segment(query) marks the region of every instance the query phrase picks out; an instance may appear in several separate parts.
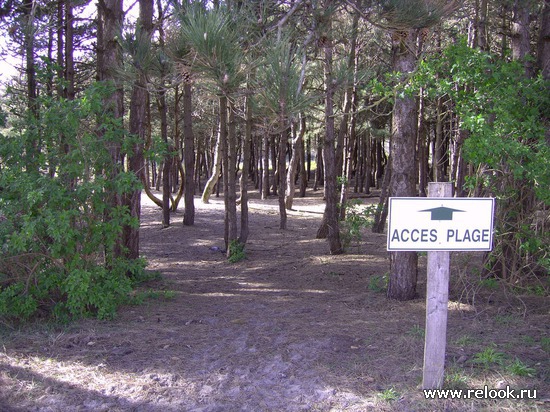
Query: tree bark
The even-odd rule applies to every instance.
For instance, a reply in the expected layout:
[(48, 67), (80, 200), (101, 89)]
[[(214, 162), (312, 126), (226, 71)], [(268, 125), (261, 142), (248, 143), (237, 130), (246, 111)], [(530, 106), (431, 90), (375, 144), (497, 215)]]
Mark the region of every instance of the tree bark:
[[(97, 75), (99, 81), (114, 85), (114, 92), (104, 100), (105, 111), (114, 119), (122, 121), (124, 113), (123, 88), (118, 73), (122, 65), (122, 50), (118, 39), (121, 37), (123, 18), (122, 0), (99, 0), (98, 5)], [(110, 155), (111, 165), (105, 173), (108, 180), (114, 181), (123, 168), (123, 158), (121, 150), (121, 142), (117, 138), (110, 140), (108, 137), (105, 141), (105, 145)], [(115, 244), (112, 252), (107, 250), (107, 265), (111, 264), (110, 260), (122, 256), (123, 242), (122, 236)], [(119, 193), (113, 192), (108, 194), (107, 202), (112, 210), (123, 204)], [(106, 131), (100, 126), (97, 134), (104, 135)], [(108, 213), (105, 219), (110, 219)]]
[(444, 174), (444, 170), (443, 135), (443, 123), (444, 119), (442, 99), (443, 98), (439, 97), (437, 102), (436, 115), (436, 121), (435, 140), (433, 160), (434, 181), (439, 182), (443, 182), (445, 178)]
[[(325, 35), (323, 39), (325, 91), (325, 122), (326, 132), (323, 147), (324, 173), (325, 182), (324, 186), (325, 192), (326, 204), (322, 222), (317, 234), (318, 239), (325, 231), (329, 244), (329, 249), (331, 254), (342, 254), (343, 250), (340, 238), (338, 216), (338, 211), (337, 172), (336, 168), (337, 164), (335, 145), (334, 102), (335, 84), (333, 80), (333, 48), (330, 16), (325, 16)], [(332, 8), (332, 1), (326, 1), (326, 9)]]
[(388, 207), (389, 199), (388, 192), (390, 188), (389, 183), (391, 179), (391, 166), (387, 166), (385, 170), (379, 202), (377, 209), (374, 216), (374, 222), (372, 228), (372, 233), (383, 233), (384, 230), (388, 212)]
[(418, 162), (419, 184), (418, 193), (420, 197), (426, 197), (427, 193), (428, 177), (427, 179), (428, 167), (428, 151), (426, 139), (426, 133), (424, 117), (424, 113), (425, 103), (423, 90), (421, 89), (418, 106), (418, 125), (417, 129), (418, 137)]
[(531, 77), (533, 73), (533, 65), (531, 59), (527, 57), (530, 55), (530, 31), (529, 27), (530, 19), (529, 3), (524, 0), (515, 0), (513, 10), (512, 33), (511, 42), (512, 54), (512, 58), (522, 63), (524, 67), (526, 76)]
[[(417, 106), (415, 98), (406, 96), (402, 97), (396, 96), (394, 104), (392, 120), (392, 136), (390, 145), (391, 155), (391, 168), (390, 195), (396, 197), (403, 197), (416, 196), (416, 180), (417, 174), (415, 156), (416, 151), (417, 123)], [(415, 298), (417, 277), (417, 252), (390, 252), (390, 274), (387, 295), (389, 299), (408, 300)], [(416, 42), (416, 30), (408, 30), (393, 34), (393, 69), (405, 76), (413, 71), (416, 66), (415, 48)]]
[[(224, 173), (224, 179), (227, 175), (227, 185), (224, 185), (224, 198), (226, 201), (226, 210), (228, 235), (227, 236), (227, 257), (230, 257), (232, 252), (230, 246), (232, 242), (238, 240), (238, 230), (236, 204), (236, 180), (237, 148), (236, 125), (234, 109), (233, 105), (224, 96), (228, 119), (227, 146), (227, 155), (224, 156), (227, 173)], [(222, 108), (220, 104), (220, 112)]]
[(246, 107), (245, 132), (243, 143), (243, 169), (241, 174), (240, 187), (241, 192), (240, 197), (240, 201), (241, 213), (239, 242), (242, 244), (246, 244), (249, 234), (248, 191), (248, 177), (251, 161), (250, 159), (252, 139), (253, 117), (252, 104), (250, 95), (247, 95), (245, 103)]
[(351, 113), (352, 109), (355, 109), (356, 99), (357, 64), (356, 55), (359, 13), (355, 12), (353, 16), (351, 41), (350, 50), (348, 58), (348, 76), (352, 77), (354, 81), (350, 81), (345, 93), (344, 100), (343, 115), (339, 130), (338, 147), (340, 148), (337, 153), (337, 171), (341, 174), (342, 180), (340, 198), (340, 219), (345, 220), (346, 205), (352, 173), (352, 153), (355, 135), (355, 129), (356, 115)]
[[(287, 229), (287, 214), (285, 205), (286, 185), (286, 180), (287, 176), (286, 171), (286, 154), (290, 131), (290, 127), (285, 127), (280, 134), (279, 147), (277, 163), (277, 168), (278, 172), (277, 174), (279, 183), (278, 188), (278, 198), (280, 217), (280, 229)], [(281, 124), (286, 123), (286, 116), (284, 112), (281, 112)]]
[(474, 46), (482, 50), (488, 50), (487, 31), (488, 2), (488, 0), (476, 0), (475, 30), (474, 42)]
[[(303, 164), (302, 158), (303, 152), (303, 138), (305, 134), (305, 116), (300, 116), (300, 126), (298, 132), (294, 131), (295, 136), (292, 139), (292, 155), (289, 166), (286, 179), (286, 190), (285, 205), (286, 209), (290, 210), (292, 209), (295, 190), (296, 173), (298, 168), (298, 163)], [(302, 176), (301, 170), (299, 175)], [(304, 185), (301, 182), (301, 187)]]
[(316, 166), (314, 180), (314, 186), (312, 190), (317, 191), (319, 185), (324, 185), (324, 172), (323, 149), (323, 144), (321, 136), (317, 135), (316, 156)]
[[(299, 197), (306, 197), (306, 191), (308, 184), (308, 176), (306, 168), (306, 151), (304, 139), (302, 136), (302, 140), (299, 148), (300, 152), (300, 161), (299, 172), (300, 180)], [(305, 131), (305, 124), (304, 129)]]
[[(37, 3), (33, 0), (27, 0), (22, 4), (23, 14), (23, 27), (25, 63), (25, 72), (27, 83), (27, 106), (28, 112), (33, 119), (38, 119), (39, 113), (37, 98), (37, 88), (35, 54), (35, 18)], [(29, 170), (35, 172), (39, 172), (39, 167), (37, 162), (39, 147), (38, 139), (26, 143), (25, 152), (26, 160), (26, 164)]]
[[(274, 170), (273, 182), (272, 189), (272, 194), (275, 195), (278, 193), (278, 185), (279, 181), (278, 172), (279, 172), (277, 167), (278, 163), (276, 141), (275, 135), (271, 135), (270, 140), (270, 149), (271, 163)], [(286, 146), (285, 149), (286, 151)]]
[(266, 132), (263, 137), (263, 155), (262, 159), (263, 163), (262, 174), (262, 184), (261, 199), (264, 200), (268, 198), (270, 193), (270, 188), (269, 184), (270, 180), (269, 171), (269, 138)]
[[(539, 35), (537, 49), (537, 68), (540, 72), (544, 80), (550, 79), (550, 0), (545, 0), (544, 8), (541, 14), (540, 32)], [(549, 146), (550, 144), (550, 117), (547, 112), (543, 117), (543, 120), (546, 125), (546, 141)]]
[[(185, 176), (183, 155), (183, 135), (180, 139), (180, 121), (179, 117), (180, 109), (180, 103), (185, 92), (181, 94), (179, 92), (179, 85), (176, 85), (174, 89), (173, 109), (174, 123), (172, 131), (174, 138), (174, 153), (171, 172), (171, 192), (176, 194), (175, 198), (171, 198), (171, 211), (176, 212), (180, 201), (183, 196), (185, 187)], [(194, 159), (194, 148), (193, 150), (193, 161)]]
[[(144, 172), (144, 150), (147, 128), (147, 104), (148, 100), (147, 83), (147, 74), (143, 70), (139, 70), (133, 86), (130, 104), (129, 131), (137, 140), (133, 147), (128, 160), (129, 171), (135, 174), (138, 180), (145, 185), (147, 184)], [(149, 47), (151, 37), (153, 29), (152, 21), (153, 11), (153, 0), (140, 0), (140, 13), (138, 25), (136, 27), (136, 36), (141, 43), (142, 41), (142, 47)], [(125, 226), (123, 230), (124, 244), (128, 258), (133, 259), (139, 258), (139, 227)], [(131, 216), (140, 221), (141, 209), (141, 189), (137, 189), (125, 196), (124, 201), (125, 205), (129, 207)]]
[(186, 81), (183, 86), (183, 137), (184, 143), (183, 154), (184, 160), (183, 164), (184, 170), (184, 212), (183, 225), (190, 226), (194, 224), (195, 214), (194, 198), (195, 190), (195, 178), (194, 174), (195, 168), (195, 152), (194, 137), (192, 125), (192, 85)]
[[(214, 148), (214, 152), (212, 164), (211, 169), (211, 174), (209, 179), (205, 185), (202, 195), (201, 200), (203, 203), (208, 204), (211, 195), (215, 187), (218, 182), (221, 172), (222, 168), (222, 139), (226, 139), (226, 130), (222, 131), (219, 123), (218, 128), (218, 133)], [(219, 114), (219, 115), (221, 119), (221, 114)], [(218, 121), (221, 123), (221, 120)]]
[(65, 62), (64, 77), (66, 81), (65, 97), (69, 100), (74, 100), (75, 96), (75, 78), (74, 55), (74, 24), (73, 6), (71, 1), (65, 1)]
[[(56, 21), (57, 29), (56, 33), (57, 39), (57, 55), (56, 59), (57, 67), (57, 75), (58, 79), (65, 78), (65, 72), (64, 68), (65, 64), (65, 58), (64, 54), (65, 50), (64, 41), (64, 37), (66, 32), (65, 27), (66, 26), (65, 19), (65, 0), (60, 0), (57, 4), (57, 23)], [(64, 96), (64, 88), (62, 83), (58, 81), (56, 85), (57, 93), (59, 97)]]
[[(336, 157), (337, 161), (336, 166), (336, 171), (345, 178), (345, 168), (344, 166), (346, 153), (344, 153), (346, 147), (349, 147), (349, 142), (346, 146), (345, 140), (349, 137), (349, 129), (348, 125), (350, 120), (352, 104), (353, 103), (355, 88), (354, 81), (348, 80), (349, 83), (344, 94), (344, 104), (342, 110), (343, 115), (339, 127), (337, 142)], [(357, 38), (359, 17), (359, 13), (355, 12), (354, 11), (352, 25), (352, 33), (350, 41), (350, 46), (347, 65), (348, 69), (348, 76), (356, 78), (356, 58)]]
[(550, 0), (545, 0), (544, 7), (541, 16), (540, 30), (537, 47), (537, 69), (541, 72), (542, 76), (546, 80), (550, 78)]

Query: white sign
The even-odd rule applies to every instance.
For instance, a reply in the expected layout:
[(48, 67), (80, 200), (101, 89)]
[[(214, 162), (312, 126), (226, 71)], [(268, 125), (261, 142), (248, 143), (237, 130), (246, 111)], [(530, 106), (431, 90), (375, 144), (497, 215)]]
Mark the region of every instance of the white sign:
[(389, 218), (387, 242), (387, 251), (428, 251), (432, 250), (447, 251), (492, 251), (493, 230), (494, 198), (403, 198), (395, 197), (389, 199)]

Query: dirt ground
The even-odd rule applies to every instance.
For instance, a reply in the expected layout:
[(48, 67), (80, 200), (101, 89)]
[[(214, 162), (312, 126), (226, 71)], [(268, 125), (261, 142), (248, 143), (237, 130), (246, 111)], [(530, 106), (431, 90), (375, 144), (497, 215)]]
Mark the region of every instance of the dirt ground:
[[(163, 276), (140, 287), (139, 295), (143, 303), (122, 308), (114, 321), (82, 320), (69, 325), (34, 324), (11, 330), (0, 324), (0, 405), (0, 411), (129, 411), (152, 412), (191, 411), (406, 411), (521, 410), (537, 411), (550, 410), (550, 298), (515, 294), (495, 282), (480, 279), (479, 256), (472, 254), (454, 254), (449, 310), (445, 388), (528, 388), (537, 391), (537, 400), (425, 400), (421, 390), (425, 313), (425, 256), (420, 257), (418, 298), (408, 302), (393, 302), (385, 298), (383, 280), (389, 268), (384, 235), (365, 231), (359, 245), (352, 245), (345, 255), (329, 256), (326, 241), (314, 239), (324, 207), (318, 193), (295, 201), (295, 209), (289, 213), (288, 231), (279, 230), (276, 198), (267, 201), (251, 200), (250, 221), (251, 231), (245, 260), (231, 265), (220, 251), (223, 246), (223, 200), (214, 198), (208, 206), (197, 201), (195, 227), (183, 227), (181, 211), (172, 215), (173, 226), (161, 230), (161, 212), (144, 197), (141, 247), (151, 270), (159, 271)], [(365, 204), (377, 199), (364, 198)]]

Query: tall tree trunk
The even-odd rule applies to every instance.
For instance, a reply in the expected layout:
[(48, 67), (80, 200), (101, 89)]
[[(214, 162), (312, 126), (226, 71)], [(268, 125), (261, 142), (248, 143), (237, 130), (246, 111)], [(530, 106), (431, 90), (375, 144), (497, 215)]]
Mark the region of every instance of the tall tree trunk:
[(357, 102), (356, 90), (357, 76), (357, 52), (356, 54), (359, 13), (355, 12), (353, 16), (351, 45), (350, 46), (350, 52), (348, 58), (348, 74), (353, 80), (346, 89), (342, 120), (340, 125), (339, 136), (339, 142), (343, 143), (342, 148), (342, 152), (339, 158), (338, 170), (341, 170), (342, 181), (340, 197), (340, 219), (345, 220), (346, 206), (348, 197), (349, 187), (351, 183), (352, 171), (352, 154), (355, 141), (356, 106)]
[(194, 136), (192, 126), (192, 88), (191, 83), (187, 82), (183, 84), (183, 138), (184, 142), (183, 146), (184, 168), (184, 212), (183, 225), (190, 226), (194, 224), (195, 214), (194, 198), (195, 190), (195, 178), (194, 174), (195, 168), (195, 153)]
[(268, 198), (270, 193), (270, 188), (269, 184), (270, 180), (269, 171), (269, 138), (267, 134), (268, 133), (264, 133), (262, 141), (263, 141), (262, 148), (263, 146), (263, 155), (262, 159), (263, 163), (262, 172), (262, 182), (261, 199), (264, 200)]
[(243, 144), (243, 169), (241, 174), (240, 187), (241, 193), (240, 198), (241, 216), (241, 220), (239, 240), (240, 244), (246, 244), (249, 234), (248, 191), (248, 181), (251, 159), (252, 130), (253, 124), (253, 109), (250, 95), (247, 95), (245, 102), (246, 110), (245, 117), (245, 132)]
[(513, 10), (512, 33), (511, 40), (512, 58), (522, 63), (527, 77), (531, 77), (533, 73), (533, 67), (532, 60), (529, 58), (530, 54), (530, 31), (529, 27), (530, 19), (530, 11), (529, 2), (522, 0), (515, 0)]
[(443, 127), (444, 119), (442, 98), (441, 97), (437, 99), (436, 118), (435, 143), (434, 150), (433, 163), (434, 177), (434, 181), (439, 182), (445, 181), (444, 170), (444, 152), (443, 148), (444, 144)]
[[(150, 160), (152, 161), (146, 163), (146, 180), (144, 183), (144, 190), (147, 195), (158, 207), (162, 209), (162, 200), (156, 197), (151, 190), (151, 187), (156, 187), (157, 179), (158, 181), (157, 165), (154, 160)], [(145, 150), (149, 150), (152, 144), (152, 126), (149, 120), (151, 117), (151, 112), (150, 95), (151, 94), (147, 93), (146, 98), (146, 118), (147, 120), (145, 134)], [(150, 164), (152, 171), (151, 176), (152, 178), (150, 183), (149, 181), (147, 167)]]
[[(280, 229), (287, 229), (287, 214), (285, 205), (286, 185), (286, 160), (287, 144), (289, 139), (290, 127), (284, 127), (280, 134), (278, 157), (277, 161), (278, 179), (279, 183), (278, 188), (278, 198), (280, 217)], [(282, 114), (280, 124), (285, 124), (286, 122), (284, 111)]]
[(370, 189), (373, 185), (373, 178), (372, 174), (373, 164), (373, 157), (372, 152), (373, 140), (371, 131), (366, 131), (363, 139), (362, 140), (362, 149), (363, 157), (362, 164), (365, 170), (361, 172), (361, 177), (365, 176), (364, 177), (364, 181), (361, 179), (361, 186), (366, 194), (370, 194)]
[[(128, 164), (130, 172), (134, 173), (138, 180), (145, 185), (147, 184), (144, 174), (144, 147), (146, 138), (147, 126), (147, 104), (148, 100), (147, 83), (147, 74), (140, 69), (134, 82), (130, 104), (129, 131), (137, 140), (133, 147), (130, 155)], [(140, 0), (140, 14), (138, 24), (136, 27), (136, 36), (142, 47), (149, 48), (153, 27), (152, 19), (153, 15), (153, 0)], [(127, 256), (131, 259), (137, 259), (139, 256), (139, 226), (135, 228), (130, 226), (125, 226), (123, 230), (124, 244), (127, 250)], [(132, 217), (136, 218), (139, 223), (141, 215), (141, 189), (136, 189), (125, 197), (125, 204), (129, 207)]]
[[(29, 115), (33, 119), (37, 119), (39, 114), (37, 98), (37, 84), (36, 75), (35, 52), (35, 18), (37, 3), (33, 0), (27, 0), (22, 4), (23, 12), (24, 51), (25, 55), (25, 71), (27, 83), (27, 107)], [(37, 172), (39, 168), (37, 163), (38, 153), (40, 146), (37, 133), (34, 140), (26, 142), (25, 152), (28, 170)]]
[(36, 100), (37, 96), (36, 66), (35, 61), (35, 25), (34, 23), (37, 5), (34, 0), (28, 0), (23, 3), (24, 29), (23, 27), (24, 35), (25, 61), (26, 61), (25, 71), (27, 80), (27, 106), (32, 116), (37, 117), (38, 113), (38, 109)]
[[(325, 28), (325, 35), (322, 40), (323, 44), (324, 60), (325, 106), (325, 122), (326, 132), (323, 147), (324, 175), (325, 181), (324, 187), (325, 191), (326, 204), (322, 223), (317, 233), (319, 239), (325, 232), (329, 243), (329, 249), (331, 254), (342, 254), (343, 250), (340, 238), (338, 215), (337, 171), (336, 169), (337, 163), (335, 147), (334, 101), (335, 85), (333, 81), (333, 51), (331, 23), (331, 16), (326, 14), (323, 28)], [(332, 0), (327, 0), (325, 3), (327, 11), (332, 7)]]
[(236, 177), (237, 173), (237, 145), (236, 126), (235, 111), (232, 103), (228, 103), (227, 107), (228, 117), (227, 150), (227, 156), (224, 157), (227, 159), (227, 194), (223, 193), (227, 200), (226, 207), (227, 207), (228, 229), (228, 241), (227, 256), (230, 257), (232, 252), (229, 246), (232, 242), (238, 240), (238, 229), (236, 205), (237, 190), (236, 185), (237, 181)]
[(426, 139), (426, 131), (424, 117), (424, 109), (425, 103), (423, 90), (421, 89), (418, 106), (418, 125), (417, 129), (418, 137), (418, 162), (419, 184), (418, 193), (420, 197), (427, 197), (427, 189), (428, 181), (427, 177), (428, 169), (428, 149)]
[[(301, 143), (299, 148), (300, 152), (300, 163), (299, 170), (300, 182), (299, 197), (306, 197), (306, 191), (308, 183), (308, 176), (306, 168), (306, 150), (305, 145), (304, 138), (302, 135)], [(305, 123), (303, 127), (305, 132)], [(305, 122), (305, 116), (303, 121)]]
[[(114, 85), (115, 89), (111, 95), (104, 99), (105, 111), (110, 114), (113, 119), (122, 121), (124, 113), (123, 87), (118, 74), (122, 64), (122, 52), (120, 42), (123, 18), (122, 0), (99, 0), (98, 5), (98, 22), (97, 65), (98, 81)], [(123, 168), (123, 156), (121, 150), (121, 143), (117, 136), (113, 140), (106, 139), (105, 144), (111, 159), (111, 165), (105, 172), (108, 180), (114, 181)], [(114, 192), (108, 194), (108, 203), (113, 210), (122, 204), (122, 200), (120, 194)], [(107, 251), (107, 260), (122, 256), (122, 238), (115, 243), (113, 252)], [(102, 134), (106, 131), (100, 129), (97, 133)], [(110, 220), (110, 215), (105, 217)], [(108, 266), (112, 262), (107, 261)]]
[[(537, 68), (540, 72), (544, 80), (550, 80), (550, 0), (545, 0), (544, 8), (541, 14), (540, 32), (539, 35), (537, 49)], [(550, 144), (550, 116), (547, 112), (543, 118), (544, 122), (546, 125), (546, 141), (549, 146)]]
[(482, 50), (488, 50), (487, 29), (488, 5), (488, 0), (476, 0), (475, 7), (476, 11), (475, 20), (475, 28), (474, 45)]
[(464, 142), (469, 136), (469, 132), (461, 128), (458, 130), (457, 145), (457, 152), (456, 168), (457, 166), (456, 175), (456, 187), (455, 191), (456, 197), (465, 197), (466, 193), (464, 186), (465, 182), (465, 178), (467, 174), (467, 164), (464, 158), (463, 148), (462, 147)]
[[(276, 139), (275, 135), (271, 135), (270, 140), (270, 150), (271, 162), (274, 172), (272, 190), (273, 195), (277, 194), (279, 180), (278, 173), (278, 167), (277, 169), (278, 163), (277, 150)], [(286, 151), (286, 146), (285, 149)]]
[(75, 78), (74, 55), (74, 23), (73, 6), (71, 1), (65, 1), (65, 65), (64, 76), (66, 83), (66, 88), (65, 97), (69, 100), (74, 100), (75, 96)]
[[(229, 191), (229, 173), (228, 175), (229, 167), (228, 138), (228, 101), (227, 96), (223, 95), (219, 97), (219, 124), (222, 162), (222, 170), (224, 201), (224, 242), (227, 254), (230, 254), (230, 231), (229, 224), (230, 220), (229, 215), (229, 199), (228, 195)], [(219, 197), (219, 183), (217, 186), (217, 194)]]
[(547, 80), (550, 78), (550, 0), (545, 0), (544, 6), (541, 15), (540, 29), (537, 47), (537, 68), (541, 73), (543, 78)]
[[(226, 139), (226, 131), (222, 132), (221, 128), (218, 128), (218, 132), (214, 148), (214, 152), (211, 170), (212, 170), (210, 177), (205, 185), (202, 195), (201, 199), (203, 203), (207, 204), (213, 191), (215, 187), (218, 182), (221, 172), (222, 168), (222, 150), (223, 146), (222, 139)], [(220, 122), (221, 125), (221, 119)]]
[(262, 145), (260, 139), (251, 137), (252, 151), (254, 157), (253, 162), (251, 159), (251, 166), (254, 165), (254, 189), (259, 190), (261, 194), (262, 186), (262, 173), (263, 169), (262, 162), (261, 147)]
[[(169, 72), (169, 66), (165, 63), (161, 63), (160, 68), (160, 83), (156, 92), (157, 105), (160, 119), (160, 132), (161, 138), (165, 146), (166, 153), (163, 160), (162, 177), (162, 208), (163, 214), (162, 223), (165, 228), (170, 225), (170, 212), (171, 188), (170, 179), (173, 160), (172, 152), (173, 148), (169, 146), (168, 133), (168, 107), (166, 99), (167, 85), (167, 79)], [(161, 18), (161, 23), (158, 27), (159, 37), (159, 44), (161, 49), (165, 50), (165, 33), (163, 25), (164, 22)], [(164, 15), (161, 2), (157, 0), (157, 6), (159, 17)]]
[[(385, 174), (386, 162), (387, 161), (385, 152), (384, 147), (384, 139), (383, 135), (378, 135), (375, 139), (375, 145), (373, 149), (376, 162), (375, 168), (376, 168), (375, 174), (376, 180), (376, 188), (380, 190), (383, 186), (383, 182)], [(384, 129), (376, 129), (381, 131)]]
[(301, 115), (300, 118), (300, 126), (298, 131), (295, 130), (295, 125), (293, 126), (292, 149), (292, 155), (288, 169), (286, 180), (286, 192), (285, 205), (286, 209), (290, 210), (292, 209), (295, 190), (296, 173), (298, 168), (298, 164), (303, 162), (300, 161), (303, 151), (303, 138), (305, 134), (305, 116)]
[[(65, 78), (65, 73), (64, 68), (65, 62), (65, 58), (64, 54), (65, 50), (64, 41), (64, 36), (66, 31), (65, 16), (65, 1), (61, 0), (57, 2), (57, 33), (56, 31), (57, 39), (57, 55), (56, 59), (57, 67), (57, 76), (59, 80)], [(64, 96), (64, 88), (62, 82), (58, 81), (56, 85), (57, 93), (59, 97)]]
[(323, 149), (323, 140), (321, 136), (317, 134), (316, 157), (316, 167), (314, 179), (314, 186), (313, 191), (317, 191), (319, 185), (324, 185), (324, 172)]
[[(344, 163), (345, 149), (346, 145), (345, 140), (348, 137), (350, 113), (352, 106), (354, 90), (354, 82), (350, 80), (344, 95), (344, 103), (342, 111), (343, 115), (339, 127), (336, 152), (336, 170), (339, 175), (345, 178)], [(351, 41), (347, 64), (348, 70), (347, 74), (351, 80), (351, 78), (356, 75), (356, 53), (359, 13), (355, 12), (353, 16)], [(346, 147), (350, 147), (348, 143)]]
[[(388, 212), (389, 196), (390, 185), (391, 177), (391, 165), (388, 165), (385, 169), (383, 180), (382, 187), (379, 199), (379, 203), (374, 215), (374, 222), (372, 228), (372, 233), (383, 233), (385, 226)], [(391, 156), (390, 159), (391, 162)]]
[(306, 144), (306, 159), (307, 167), (306, 165), (307, 173), (307, 180), (308, 182), (311, 178), (311, 165), (312, 161), (311, 148), (311, 138), (308, 138)]
[[(394, 104), (392, 120), (392, 136), (390, 145), (391, 155), (391, 168), (390, 195), (396, 197), (410, 197), (416, 194), (416, 180), (417, 174), (415, 157), (417, 134), (417, 107), (415, 98), (406, 96), (402, 97), (396, 96)], [(400, 300), (409, 300), (415, 298), (417, 278), (417, 252), (390, 252), (390, 274), (387, 294), (388, 298)], [(393, 69), (397, 72), (407, 75), (415, 69), (416, 65), (415, 51), (416, 47), (416, 30), (409, 30), (393, 33)]]
[[(185, 184), (184, 158), (183, 147), (183, 138), (185, 137), (180, 135), (180, 122), (179, 118), (180, 110), (180, 103), (185, 92), (181, 94), (179, 92), (179, 84), (174, 87), (173, 109), (174, 107), (173, 115), (174, 117), (172, 135), (174, 136), (174, 145), (171, 175), (171, 191), (177, 195), (171, 200), (171, 211), (176, 212), (180, 201), (184, 194)], [(194, 142), (193, 144), (193, 163), (194, 161)], [(185, 124), (184, 126), (184, 135), (185, 133)], [(194, 171), (194, 163), (193, 166), (193, 173)], [(185, 211), (184, 213), (184, 220), (185, 218)]]
[(164, 83), (164, 75), (161, 81), (162, 83), (157, 91), (157, 102), (160, 119), (160, 130), (162, 141), (164, 142), (166, 149), (166, 153), (163, 160), (162, 177), (162, 225), (165, 228), (170, 226), (170, 199), (171, 195), (170, 176), (172, 161), (172, 157), (171, 153), (172, 149), (169, 145), (168, 136), (168, 128), (166, 94), (166, 89)]

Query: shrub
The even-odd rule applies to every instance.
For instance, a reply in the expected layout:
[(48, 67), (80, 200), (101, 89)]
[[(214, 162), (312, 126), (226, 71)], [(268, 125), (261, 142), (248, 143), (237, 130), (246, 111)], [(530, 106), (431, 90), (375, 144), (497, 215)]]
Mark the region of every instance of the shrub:
[(497, 199), (495, 219), (495, 237), (494, 248), (487, 258), (487, 267), (493, 273), (513, 284), (523, 284), (535, 277), (536, 283), (550, 275), (550, 233), (547, 229), (550, 200), (550, 152), (546, 134), (547, 130), (547, 114), (550, 109), (549, 82), (541, 77), (527, 78), (522, 63), (502, 59), (477, 49), (469, 48), (464, 39), (444, 49), (443, 55), (422, 61), (410, 87), (422, 87), (428, 99), (445, 96), (452, 101), (461, 124), (460, 128), (468, 133), (462, 147), (465, 160), (475, 167), (476, 173), (467, 177), (464, 189), (477, 196), (491, 196)]
[(377, 208), (377, 205), (372, 205), (364, 206), (359, 199), (347, 202), (345, 209), (345, 219), (340, 224), (340, 235), (345, 251), (354, 242), (356, 243), (358, 254), (360, 251), (360, 242), (362, 238), (362, 230), (372, 226), (374, 214)]
[[(111, 318), (120, 304), (126, 301), (133, 284), (132, 276), (141, 272), (145, 266), (142, 260), (129, 260), (122, 257), (125, 253), (118, 253), (123, 226), (137, 224), (125, 207), (118, 206), (111, 200), (139, 187), (139, 183), (132, 174), (121, 172), (112, 173), (114, 169), (105, 141), (123, 141), (125, 137), (121, 126), (103, 113), (102, 98), (110, 91), (103, 87), (95, 86), (86, 91), (82, 98), (72, 101), (58, 101), (45, 97), (40, 102), (41, 111), (39, 119), (32, 117), (13, 120), (11, 129), (3, 129), (0, 141), (0, 188), (0, 317), (8, 320), (29, 318), (42, 313), (53, 315), (60, 320), (91, 315), (101, 318)], [(96, 131), (98, 121), (102, 126), (101, 138)]]
[(245, 259), (246, 258), (245, 245), (246, 244), (241, 243), (237, 240), (232, 240), (229, 246), (229, 252), (228, 261), (231, 263), (237, 263)]

